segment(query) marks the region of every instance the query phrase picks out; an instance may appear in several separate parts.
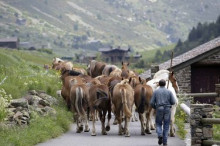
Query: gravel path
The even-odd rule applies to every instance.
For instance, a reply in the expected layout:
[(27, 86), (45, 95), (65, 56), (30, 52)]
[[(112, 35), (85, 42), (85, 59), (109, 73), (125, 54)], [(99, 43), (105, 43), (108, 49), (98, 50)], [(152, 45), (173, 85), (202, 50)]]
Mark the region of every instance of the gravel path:
[[(151, 135), (147, 135), (143, 136), (140, 133), (140, 123), (139, 121), (137, 122), (131, 122), (130, 125), (130, 129), (131, 137), (127, 137), (121, 136), (118, 135), (118, 125), (111, 125), (111, 129), (108, 133), (108, 135), (101, 135), (101, 124), (100, 122), (96, 122), (96, 132), (97, 136), (90, 136), (90, 132), (88, 132), (76, 133), (76, 126), (74, 123), (71, 127), (70, 131), (69, 131), (61, 136), (43, 143), (38, 144), (37, 146), (158, 146), (157, 142), (158, 142), (157, 136), (155, 130), (153, 130)], [(168, 145), (171, 146), (186, 146), (186, 145), (185, 141), (180, 139), (177, 137), (169, 137), (168, 140)], [(91, 129), (92, 122), (90, 120), (89, 124)]]

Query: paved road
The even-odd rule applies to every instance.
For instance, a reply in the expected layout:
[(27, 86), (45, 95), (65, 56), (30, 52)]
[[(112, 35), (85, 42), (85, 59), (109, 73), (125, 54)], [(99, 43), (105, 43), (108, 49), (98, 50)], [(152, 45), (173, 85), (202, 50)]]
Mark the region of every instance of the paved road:
[[(80, 133), (76, 133), (76, 126), (74, 123), (71, 127), (70, 131), (57, 138), (47, 141), (48, 142), (38, 144), (37, 146), (158, 146), (157, 141), (157, 136), (154, 129), (151, 135), (147, 135), (143, 136), (140, 133), (140, 123), (139, 121), (137, 122), (131, 122), (130, 125), (130, 130), (131, 136), (129, 137), (119, 136), (118, 133), (118, 125), (111, 125), (111, 129), (108, 133), (108, 135), (101, 135), (101, 127), (100, 122), (96, 122), (96, 136), (90, 136), (90, 132), (84, 133), (86, 132)], [(171, 146), (186, 146), (184, 140), (181, 140), (177, 137), (169, 137), (168, 140), (168, 145)], [(91, 128), (91, 121), (90, 123), (89, 122)]]

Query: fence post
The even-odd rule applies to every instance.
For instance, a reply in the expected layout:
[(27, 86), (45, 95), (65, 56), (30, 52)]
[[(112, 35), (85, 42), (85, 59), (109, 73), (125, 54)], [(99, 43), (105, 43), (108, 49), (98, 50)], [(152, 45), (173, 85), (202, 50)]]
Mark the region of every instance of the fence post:
[(215, 92), (218, 94), (216, 98), (216, 104), (219, 105), (220, 105), (220, 84), (215, 84)]
[(202, 144), (202, 140), (207, 140), (212, 139), (213, 135), (213, 133), (212, 124), (202, 124), (201, 120), (203, 119), (201, 118), (212, 118), (213, 110), (213, 105), (209, 104), (191, 104), (190, 108), (191, 114), (190, 118), (191, 134), (191, 146), (201, 146)]
[(153, 78), (154, 74), (159, 71), (159, 66), (157, 65), (151, 65), (151, 78)]

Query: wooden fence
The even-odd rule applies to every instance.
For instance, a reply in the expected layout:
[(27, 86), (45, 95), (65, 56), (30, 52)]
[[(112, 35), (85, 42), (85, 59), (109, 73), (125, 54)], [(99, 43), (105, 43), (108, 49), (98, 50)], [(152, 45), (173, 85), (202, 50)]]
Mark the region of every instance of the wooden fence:
[[(190, 108), (186, 105), (183, 103), (179, 106), (190, 116), (191, 136), (191, 145), (194, 146), (200, 145), (209, 146), (216, 144), (216, 145), (220, 145), (220, 141), (216, 141), (212, 139), (213, 137), (213, 124), (220, 124), (220, 118), (212, 118), (213, 109), (213, 105), (209, 104), (192, 104), (191, 103)], [(216, 97), (216, 101), (219, 100), (220, 96), (220, 84), (216, 84), (216, 89), (215, 87), (216, 92), (208, 93), (196, 93), (180, 94), (176, 95), (178, 96), (182, 96), (197, 97), (202, 97), (200, 98), (207, 97)]]

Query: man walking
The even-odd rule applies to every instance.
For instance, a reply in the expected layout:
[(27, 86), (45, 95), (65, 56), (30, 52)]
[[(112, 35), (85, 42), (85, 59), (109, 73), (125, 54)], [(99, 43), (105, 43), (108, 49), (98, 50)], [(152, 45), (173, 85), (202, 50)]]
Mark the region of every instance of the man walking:
[[(163, 79), (159, 81), (159, 89), (155, 90), (153, 94), (153, 96), (150, 103), (153, 108), (156, 109), (156, 131), (158, 135), (158, 144), (160, 145), (163, 143), (164, 146), (168, 145), (167, 144), (167, 139), (169, 130), (170, 118), (170, 112), (171, 106), (175, 104), (176, 102), (172, 92), (165, 88), (166, 83)], [(162, 130), (162, 126), (163, 124), (163, 128)]]

